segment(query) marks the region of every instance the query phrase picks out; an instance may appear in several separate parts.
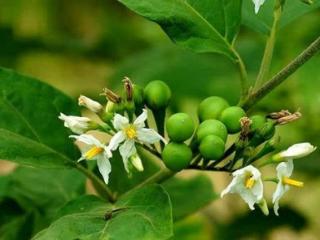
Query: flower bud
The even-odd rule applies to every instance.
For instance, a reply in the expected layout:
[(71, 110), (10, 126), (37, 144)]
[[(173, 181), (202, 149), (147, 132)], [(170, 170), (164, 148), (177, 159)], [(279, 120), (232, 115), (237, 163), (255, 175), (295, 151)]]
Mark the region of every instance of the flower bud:
[(100, 112), (103, 108), (103, 107), (100, 103), (89, 98), (85, 96), (81, 95), (80, 96), (78, 99), (78, 102), (79, 106), (83, 106), (90, 110), (91, 111), (96, 113)]
[(111, 101), (108, 101), (105, 107), (105, 110), (101, 115), (102, 120), (107, 122), (111, 121), (114, 116), (115, 113), (122, 113), (123, 111), (123, 105), (120, 103), (115, 103)]
[(266, 200), (264, 198), (259, 202), (257, 203), (259, 207), (265, 216), (268, 216), (269, 215), (269, 211)]
[(273, 156), (273, 160), (276, 161), (281, 161), (287, 159), (295, 159), (304, 157), (310, 154), (317, 149), (315, 147), (309, 143), (299, 143), (293, 145), (286, 150), (279, 153)]
[(130, 160), (132, 164), (138, 171), (142, 172), (144, 169), (141, 158), (140, 158), (138, 154), (134, 154), (134, 155), (130, 157)]
[(70, 116), (68, 116), (62, 113), (60, 113), (59, 119), (63, 120), (64, 122), (64, 126), (71, 129), (74, 133), (79, 134), (85, 133), (86, 131), (95, 129), (99, 126), (90, 119), (86, 117)]

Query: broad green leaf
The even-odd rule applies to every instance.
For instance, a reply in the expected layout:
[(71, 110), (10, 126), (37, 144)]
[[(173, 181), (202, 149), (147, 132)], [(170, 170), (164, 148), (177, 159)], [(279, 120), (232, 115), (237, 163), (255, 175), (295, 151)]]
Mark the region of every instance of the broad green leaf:
[(77, 151), (72, 143), (68, 138), (68, 130), (64, 128), (63, 124), (58, 118), (59, 113), (63, 112), (67, 114), (78, 114), (77, 106), (72, 100), (62, 93), (46, 84), (32, 78), (14, 72), (10, 70), (0, 68), (0, 158), (27, 165), (42, 167), (64, 167), (66, 163), (71, 162), (70, 158), (76, 158)]
[(213, 187), (211, 181), (207, 176), (203, 175), (199, 175), (188, 179), (172, 178), (165, 183), (164, 186), (170, 197), (172, 204), (173, 213), (174, 221), (185, 217), (193, 213), (206, 206), (210, 203), (217, 198), (217, 194), (213, 191)]
[(0, 219), (0, 235), (3, 239), (14, 240), (30, 239), (32, 235), (36, 233), (40, 230), (48, 226), (59, 209), (69, 201), (85, 193), (85, 177), (75, 170), (62, 170), (25, 168), (19, 167), (12, 174), (0, 178), (0, 185), (2, 185), (0, 200), (0, 206), (2, 213)]
[[(68, 204), (61, 210), (60, 214), (61, 218), (52, 223), (47, 229), (41, 232), (32, 239), (37, 240), (44, 240), (51, 239), (60, 240), (71, 239), (102, 240), (106, 239), (121, 240), (153, 240), (168, 239), (172, 234), (172, 223), (171, 206), (169, 198), (167, 194), (161, 186), (157, 185), (153, 185), (136, 190), (123, 197), (114, 205), (107, 203), (92, 196), (84, 196)], [(111, 211), (117, 209), (119, 210), (111, 214)], [(107, 220), (105, 217), (106, 213), (109, 213)]]
[(193, 50), (197, 52), (212, 52), (224, 54), (234, 60), (235, 55), (232, 49), (232, 43), (239, 29), (241, 14), (241, 0), (157, 0), (142, 1), (140, 0), (118, 0), (130, 9), (140, 15), (159, 24), (169, 37), (177, 44)]
[[(267, 0), (261, 7), (258, 14), (254, 14), (254, 7), (252, 1), (243, 1), (242, 14), (242, 22), (243, 24), (260, 33), (267, 34), (269, 33), (272, 25), (273, 17), (273, 12), (274, 0)], [(303, 3), (299, 0), (293, 0), (289, 1), (286, 1), (280, 22), (280, 28), (284, 27), (303, 15), (309, 12), (320, 8), (320, 0), (314, 0), (312, 5), (308, 5)]]

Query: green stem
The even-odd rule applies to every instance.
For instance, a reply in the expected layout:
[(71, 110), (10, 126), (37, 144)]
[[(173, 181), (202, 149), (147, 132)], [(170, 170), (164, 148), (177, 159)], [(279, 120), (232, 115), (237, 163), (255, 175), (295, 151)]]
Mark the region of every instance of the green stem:
[(255, 85), (254, 89), (256, 89), (260, 87), (264, 82), (270, 70), (271, 61), (272, 61), (273, 54), (275, 43), (277, 30), (279, 21), (281, 17), (282, 9), (281, 5), (278, 0), (277, 2), (276, 0), (273, 16), (274, 15), (272, 28), (271, 29), (270, 34), (267, 40), (265, 49), (263, 57), (260, 68)]
[[(157, 129), (159, 134), (164, 137), (164, 128), (165, 122), (166, 110), (165, 108), (154, 111), (156, 110), (152, 110), (154, 118), (156, 123)], [(160, 143), (161, 149), (165, 148), (164, 147), (164, 144), (161, 140)]]
[(246, 110), (250, 109), (253, 106), (284, 81), (298, 69), (315, 55), (320, 49), (320, 37), (318, 37), (315, 41), (310, 44), (307, 48), (292, 61), (285, 67), (267, 82), (259, 89), (250, 94), (246, 100), (242, 101), (239, 105), (240, 105)]
[(237, 51), (233, 48), (232, 49), (232, 50), (235, 56), (236, 56), (236, 60), (235, 61), (237, 65), (239, 72), (240, 76), (241, 94), (240, 101), (245, 99), (247, 97), (249, 89), (248, 79), (248, 75), (247, 72), (246, 67), (241, 57)]
[(97, 189), (96, 189), (102, 196), (107, 198), (111, 203), (114, 203), (116, 200), (115, 196), (105, 183), (92, 172), (87, 169), (81, 165), (77, 163), (75, 166), (75, 167), (89, 178)]
[(274, 183), (278, 183), (279, 180), (276, 178), (264, 178), (263, 181), (274, 182)]

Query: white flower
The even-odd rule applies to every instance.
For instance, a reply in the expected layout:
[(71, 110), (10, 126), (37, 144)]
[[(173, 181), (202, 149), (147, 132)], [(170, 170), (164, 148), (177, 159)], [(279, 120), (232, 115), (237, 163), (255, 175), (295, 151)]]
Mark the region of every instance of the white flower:
[(238, 193), (248, 205), (251, 210), (254, 210), (254, 204), (262, 201), (263, 197), (263, 186), (261, 178), (261, 174), (259, 170), (251, 165), (250, 165), (232, 173), (233, 179), (231, 182), (221, 194), (221, 198), (228, 193)]
[(79, 134), (81, 134), (85, 132), (89, 129), (91, 121), (89, 118), (85, 117), (72, 116), (68, 116), (62, 113), (60, 113), (59, 119), (63, 120), (64, 122), (64, 126), (71, 129), (74, 133)]
[(277, 216), (278, 216), (279, 202), (280, 198), (290, 189), (290, 186), (301, 187), (303, 187), (303, 182), (297, 181), (289, 178), (292, 174), (294, 167), (293, 162), (292, 160), (288, 160), (288, 162), (283, 162), (278, 165), (276, 169), (277, 170), (277, 174), (278, 182), (276, 190), (273, 195), (274, 211)]
[(286, 159), (295, 159), (304, 157), (310, 154), (317, 149), (315, 147), (309, 143), (299, 143), (293, 145), (286, 150), (276, 154), (275, 158)]
[(255, 6), (255, 13), (257, 14), (261, 6), (264, 4), (265, 0), (252, 0)]
[(96, 113), (100, 112), (103, 108), (103, 107), (100, 103), (89, 98), (85, 96), (81, 95), (80, 96), (78, 99), (78, 102), (79, 106), (83, 106), (90, 110), (91, 111)]
[(114, 118), (113, 123), (114, 128), (118, 131), (112, 138), (109, 144), (109, 148), (112, 150), (116, 150), (119, 146), (119, 151), (121, 155), (123, 160), (124, 166), (127, 172), (129, 172), (128, 163), (128, 159), (136, 154), (135, 141), (140, 142), (144, 144), (153, 144), (161, 140), (165, 142), (164, 138), (160, 135), (153, 129), (145, 128), (145, 122), (147, 119), (147, 111), (148, 110), (144, 109), (141, 115), (138, 116), (133, 123), (129, 123), (128, 119), (122, 115), (116, 114)]
[(79, 136), (75, 135), (71, 135), (70, 137), (75, 139), (86, 144), (86, 150), (82, 152), (82, 156), (81, 157), (78, 161), (79, 162), (86, 159), (87, 160), (97, 160), (97, 165), (100, 172), (106, 184), (108, 184), (109, 175), (111, 171), (111, 165), (109, 160), (112, 156), (112, 154), (110, 150), (106, 145), (102, 144), (99, 140), (92, 136), (87, 134), (83, 134)]

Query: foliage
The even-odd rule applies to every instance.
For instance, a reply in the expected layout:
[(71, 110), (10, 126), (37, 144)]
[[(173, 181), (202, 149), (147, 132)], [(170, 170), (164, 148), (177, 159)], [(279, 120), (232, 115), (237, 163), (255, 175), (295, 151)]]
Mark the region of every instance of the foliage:
[[(218, 224), (194, 213), (202, 209), (217, 198), (210, 179), (204, 175), (186, 178), (172, 177), (172, 173), (165, 172), (165, 177), (161, 178), (164, 167), (159, 154), (155, 156), (142, 146), (136, 146), (144, 168), (143, 172), (133, 169), (128, 175), (123, 165), (121, 153), (114, 151), (110, 160), (112, 167), (109, 185), (105, 186), (95, 163), (76, 163), (79, 153), (68, 137), (70, 132), (58, 118), (60, 112), (78, 116), (80, 112), (76, 103), (62, 92), (36, 79), (4, 68), (0, 68), (0, 158), (20, 164), (13, 173), (0, 177), (0, 205), (2, 212), (0, 219), (0, 239), (110, 239), (210, 239), (213, 235), (210, 230), (213, 224), (218, 230), (217, 236), (222, 239), (234, 239), (254, 234), (263, 237), (272, 229), (287, 223), (299, 230), (295, 224), (305, 225), (305, 219), (296, 212), (284, 207), (283, 214), (291, 216), (290, 220), (271, 216), (268, 220), (258, 213), (236, 219), (227, 226)], [(273, 29), (275, 0), (268, 0), (261, 8), (259, 14), (254, 14), (252, 1), (212, 0), (199, 1), (165, 0), (118, 0), (107, 4), (71, 1), (37, 1), (35, 9), (29, 8), (33, 16), (46, 27), (35, 27), (31, 35), (25, 34), (22, 26), (18, 27), (16, 17), (30, 4), (22, 0), (18, 0), (8, 3), (0, 3), (0, 23), (5, 22), (6, 26), (0, 26), (1, 50), (0, 63), (17, 68), (20, 55), (27, 54), (29, 50), (72, 55), (74, 60), (80, 56), (96, 61), (108, 57), (108, 64), (114, 60), (124, 59), (113, 66), (116, 70), (108, 84), (119, 88), (119, 79), (128, 74), (136, 84), (143, 86), (153, 79), (163, 79), (175, 92), (169, 109), (173, 112), (184, 109), (187, 101), (195, 102), (204, 96), (215, 94), (224, 97), (235, 106), (240, 94), (239, 88), (243, 88), (242, 95), (252, 83), (251, 79), (257, 69), (257, 51), (259, 47), (248, 48), (254, 32), (247, 32), (248, 28), (269, 38)], [(282, 14), (277, 30), (286, 31), (286, 26), (294, 26), (302, 16), (320, 7), (320, 0), (315, 0), (311, 7), (296, 0), (282, 6)], [(318, 140), (315, 130), (317, 121), (311, 117), (318, 113), (317, 109), (309, 109), (305, 122), (300, 123), (300, 131), (290, 131), (298, 125), (283, 128), (280, 132), (296, 132), (292, 139), (300, 139), (307, 134), (309, 138)], [(168, 44), (165, 37), (157, 30), (149, 34), (147, 29), (156, 27), (129, 13), (123, 6), (151, 21), (157, 23), (172, 41), (183, 48), (177, 48)], [(307, 98), (317, 94), (315, 87), (304, 80), (300, 94), (305, 96), (304, 107), (308, 108), (315, 97)], [(282, 105), (294, 108), (292, 102), (303, 102), (287, 95), (292, 90), (281, 88)], [(271, 97), (260, 104), (258, 109), (268, 112), (279, 107), (279, 101), (273, 102)], [(86, 195), (85, 177), (75, 170), (79, 170), (90, 179), (99, 196)], [(315, 77), (318, 73), (316, 67), (307, 65), (296, 75), (309, 78), (311, 67)], [(311, 161), (307, 163), (297, 163), (303, 168), (309, 168), (317, 174), (318, 170)], [(281, 64), (281, 49), (275, 53), (275, 67)], [(82, 24), (83, 29), (75, 27), (78, 21), (85, 23), (89, 18), (93, 27)], [(54, 15), (59, 14), (62, 8), (65, 19), (54, 22)], [(44, 10), (48, 6), (54, 12), (36, 15), (40, 8)], [(274, 70), (268, 66), (265, 82)], [(237, 70), (240, 70), (242, 83), (237, 82)], [(72, 11), (79, 11), (80, 17), (72, 16)], [(254, 226), (255, 231), (248, 230), (247, 225)], [(207, 166), (193, 165), (202, 170)], [(124, 16), (130, 20), (130, 24), (126, 21), (122, 21)], [(242, 58), (248, 63), (245, 70)], [(46, 28), (54, 29), (49, 35)], [(273, 98), (278, 98), (277, 93), (272, 93)], [(162, 148), (158, 145), (154, 147), (157, 151)], [(244, 31), (238, 40), (240, 29)], [(289, 36), (283, 42), (292, 41)], [(112, 195), (107, 203), (106, 195)], [(270, 228), (263, 227), (271, 222)], [(319, 59), (312, 63), (316, 66)], [(183, 50), (187, 48), (195, 53)], [(153, 112), (157, 124), (157, 115)], [(82, 41), (77, 41), (79, 35)]]

